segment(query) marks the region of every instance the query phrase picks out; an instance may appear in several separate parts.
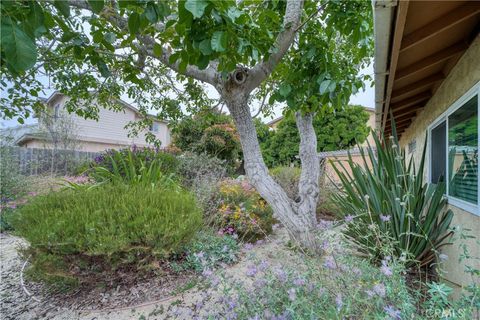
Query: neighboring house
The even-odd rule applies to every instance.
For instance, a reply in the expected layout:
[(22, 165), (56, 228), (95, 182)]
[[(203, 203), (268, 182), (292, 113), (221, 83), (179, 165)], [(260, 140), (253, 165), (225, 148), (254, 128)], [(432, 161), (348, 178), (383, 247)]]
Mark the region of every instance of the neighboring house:
[[(123, 111), (117, 111), (99, 108), (99, 117), (98, 121), (89, 119), (85, 119), (74, 114), (69, 114), (64, 110), (65, 104), (69, 98), (65, 95), (55, 91), (45, 102), (50, 113), (55, 117), (65, 116), (69, 116), (75, 127), (75, 137), (78, 142), (78, 147), (74, 147), (83, 151), (96, 152), (103, 151), (107, 149), (117, 149), (129, 146), (134, 144), (140, 147), (150, 146), (146, 142), (144, 132), (135, 137), (128, 137), (128, 130), (124, 127), (130, 122), (140, 120), (142, 116), (138, 110), (129, 104), (121, 100), (117, 102), (123, 106)], [(42, 128), (42, 120), (40, 114), (39, 119), (39, 125), (29, 132), (23, 132), (15, 141), (15, 145), (31, 148), (51, 148), (52, 144), (48, 134)], [(155, 119), (150, 129), (161, 142), (162, 147), (170, 145), (170, 132), (167, 122)]]
[[(375, 129), (375, 122), (376, 124), (375, 117), (375, 110), (371, 108), (367, 107), (364, 107), (365, 112), (369, 113), (369, 118), (367, 124), (369, 128)], [(274, 130), (276, 130), (277, 127), (283, 118), (283, 116), (274, 119), (267, 123), (267, 126)], [(370, 134), (365, 142), (360, 145), (365, 146), (367, 145), (367, 141), (371, 144), (373, 144), (373, 139), (372, 134)]]
[[(480, 257), (480, 247), (477, 241), (480, 236), (480, 193), (478, 172), (480, 76), (480, 1), (385, 1), (375, 0), (375, 82), (377, 129), (384, 129), (387, 136), (391, 134), (390, 115), (392, 111), (401, 145), (418, 164), (426, 144), (426, 169), (424, 173), (429, 182), (436, 183), (440, 180), (446, 181), (448, 203), (454, 214), (452, 226), (460, 225), (473, 231), (478, 239), (467, 239), (467, 246), (472, 256)], [(464, 271), (464, 266), (458, 263), (461, 252), (457, 243), (442, 249), (448, 256), (445, 279), (458, 286), (466, 285), (472, 280)], [(480, 270), (480, 260), (469, 260), (470, 265)]]

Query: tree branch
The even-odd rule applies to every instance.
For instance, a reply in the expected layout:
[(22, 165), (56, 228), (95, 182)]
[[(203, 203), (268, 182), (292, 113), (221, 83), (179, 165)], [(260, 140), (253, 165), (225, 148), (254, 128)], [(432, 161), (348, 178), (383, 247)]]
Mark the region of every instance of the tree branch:
[(278, 35), (273, 48), (271, 51), (273, 52), (266, 61), (261, 62), (255, 65), (249, 72), (249, 76), (246, 83), (247, 92), (250, 92), (263, 82), (273, 71), (275, 67), (281, 60), (288, 50), (294, 39), (298, 25), (299, 25), (302, 14), (303, 4), (303, 0), (288, 0), (286, 7), (283, 23), (282, 25), (283, 29)]
[[(185, 71), (180, 70), (178, 61), (175, 63), (170, 63), (169, 60), (172, 54), (168, 48), (164, 46), (162, 49), (162, 54), (160, 57), (153, 54), (153, 45), (155, 44), (155, 40), (151, 36), (141, 35), (137, 35), (137, 39), (143, 44), (133, 44), (136, 48), (144, 52), (149, 56), (158, 60), (163, 64), (176, 72), (203, 82), (209, 83), (215, 85), (218, 79), (217, 73), (215, 69), (211, 67), (206, 68), (205, 70), (201, 70), (195, 66), (188, 65)], [(105, 7), (100, 15), (113, 25), (128, 33), (128, 21), (117, 13), (117, 11), (112, 8)], [(90, 5), (84, 0), (70, 0), (70, 5), (79, 9), (92, 11)], [(155, 29), (159, 30), (158, 25)]]

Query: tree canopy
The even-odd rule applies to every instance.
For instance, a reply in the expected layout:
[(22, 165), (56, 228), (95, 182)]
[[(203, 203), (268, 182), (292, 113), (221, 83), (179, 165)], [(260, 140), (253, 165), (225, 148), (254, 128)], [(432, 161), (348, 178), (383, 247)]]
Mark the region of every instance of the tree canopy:
[[(369, 134), (369, 128), (367, 124), (369, 116), (362, 106), (355, 105), (351, 105), (335, 112), (331, 111), (317, 114), (313, 121), (313, 125), (318, 139), (317, 152), (348, 149), (358, 143), (364, 142)], [(288, 165), (291, 163), (298, 163), (298, 156), (300, 140), (300, 136), (296, 125), (295, 120), (292, 116), (286, 116), (278, 125), (275, 131), (271, 131), (271, 136), (265, 141), (260, 143), (266, 164), (270, 167), (281, 165)]]
[[(2, 91), (7, 91), (0, 99), (0, 111), (3, 118), (16, 118), (21, 122), (42, 105), (38, 99), (45, 89), (52, 88), (64, 92), (72, 98), (68, 104), (69, 110), (87, 118), (97, 118), (99, 107), (118, 108), (111, 98), (126, 96), (145, 114), (152, 109), (162, 118), (178, 119), (183, 111), (194, 113), (199, 109), (215, 105), (222, 101), (210, 98), (201, 82), (213, 83), (215, 70), (225, 79), (240, 66), (251, 69), (250, 74), (274, 71), (272, 63), (281, 62), (278, 56), (289, 48), (278, 48), (284, 40), (285, 26), (293, 17), (285, 16), (287, 1), (273, 1), (233, 0), (216, 1), (204, 0), (156, 1), (137, 0), (123, 1), (74, 0), (70, 1), (4, 1), (1, 5), (2, 23), (1, 51)], [(251, 84), (256, 99), (268, 98), (262, 107), (262, 112), (268, 112), (268, 106), (285, 101), (290, 109), (300, 108), (315, 109), (315, 105), (327, 105), (332, 102), (344, 102), (364, 84), (356, 71), (367, 63), (367, 53), (372, 47), (370, 1), (305, 1), (301, 14), (303, 22), (289, 33), (297, 33), (295, 44), (269, 80), (260, 86), (261, 76)], [(132, 124), (131, 129), (148, 128), (148, 118), (144, 123)], [(289, 72), (294, 65), (296, 72)]]

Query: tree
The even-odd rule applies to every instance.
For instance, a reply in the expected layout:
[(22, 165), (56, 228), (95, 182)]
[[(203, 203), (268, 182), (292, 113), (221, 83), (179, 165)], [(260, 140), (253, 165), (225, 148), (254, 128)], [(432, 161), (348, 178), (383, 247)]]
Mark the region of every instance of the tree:
[[(357, 143), (361, 143), (365, 141), (369, 133), (369, 129), (367, 123), (369, 116), (362, 106), (348, 106), (337, 111), (328, 110), (322, 114), (317, 114), (313, 121), (313, 125), (318, 141), (317, 148), (317, 152), (348, 149)], [(264, 143), (260, 145), (266, 162), (269, 167), (280, 165), (285, 165), (298, 162), (298, 153), (300, 141), (299, 133), (294, 118), (290, 116), (283, 119), (279, 124), (276, 130), (272, 132), (272, 136)]]
[(204, 111), (192, 116), (186, 117), (174, 126), (172, 138), (174, 145), (185, 151), (192, 151), (198, 153), (206, 153), (210, 155), (226, 161), (233, 166), (235, 161), (239, 159), (240, 148), (241, 149), (238, 135), (236, 131), (230, 116), (217, 112), (210, 112)]
[[(272, 207), (276, 216), (287, 228), (295, 241), (314, 250), (318, 249), (312, 230), (316, 227), (315, 207), (319, 195), (317, 142), (312, 122), (315, 114), (323, 108), (346, 105), (349, 96), (364, 85), (358, 71), (367, 64), (372, 45), (371, 1), (307, 1), (297, 0), (275, 1), (239, 1), (181, 0), (177, 2), (163, 1), (95, 1), (74, 0), (47, 2), (2, 2), (2, 46), (1, 57), (2, 85), (9, 88), (8, 94), (0, 99), (0, 107), (4, 116), (23, 119), (30, 111), (20, 107), (41, 91), (38, 73), (46, 73), (60, 91), (67, 92), (72, 98), (68, 104), (69, 111), (91, 118), (98, 117), (97, 104), (85, 103), (93, 98), (104, 107), (115, 108), (111, 98), (127, 93), (143, 113), (153, 107), (163, 116), (179, 117), (181, 104), (189, 112), (195, 112), (199, 106), (225, 104), (233, 119), (241, 141), (246, 172), (251, 182)], [(300, 136), (299, 156), (302, 166), (298, 201), (290, 200), (283, 189), (272, 179), (263, 160), (250, 110), (251, 99), (263, 94), (268, 107), (277, 102), (286, 102), (285, 114), (295, 116)], [(219, 100), (208, 98), (202, 83), (212, 85), (219, 94)], [(146, 122), (139, 121), (131, 126), (142, 127)]]

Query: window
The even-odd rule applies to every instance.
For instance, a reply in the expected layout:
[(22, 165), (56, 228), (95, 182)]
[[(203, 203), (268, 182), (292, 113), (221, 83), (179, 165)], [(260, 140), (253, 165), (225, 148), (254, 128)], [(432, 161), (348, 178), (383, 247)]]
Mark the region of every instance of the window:
[(450, 203), (463, 209), (474, 213), (479, 214), (479, 181), (478, 174), (479, 166), (478, 161), (479, 141), (479, 124), (478, 117), (480, 105), (479, 101), (480, 87), (480, 81), (453, 105), (436, 121), (429, 127), (429, 172), (430, 182), (435, 183), (446, 181), (446, 192)]
[(150, 131), (157, 133), (159, 132), (159, 123), (157, 122), (153, 122), (152, 126), (151, 124), (150, 127)]
[(56, 104), (58, 105), (55, 105), (54, 110), (54, 119), (58, 119), (59, 118), (60, 108), (60, 104)]
[(449, 185), (448, 194), (452, 196), (474, 204), (478, 203), (478, 106), (478, 96), (475, 96), (467, 102), (448, 117), (449, 128), (448, 129), (448, 145)]
[(431, 154), (430, 152), (431, 159), (430, 163), (431, 181), (433, 183), (437, 183), (443, 181), (446, 175), (446, 121), (444, 120), (434, 128), (431, 132)]

